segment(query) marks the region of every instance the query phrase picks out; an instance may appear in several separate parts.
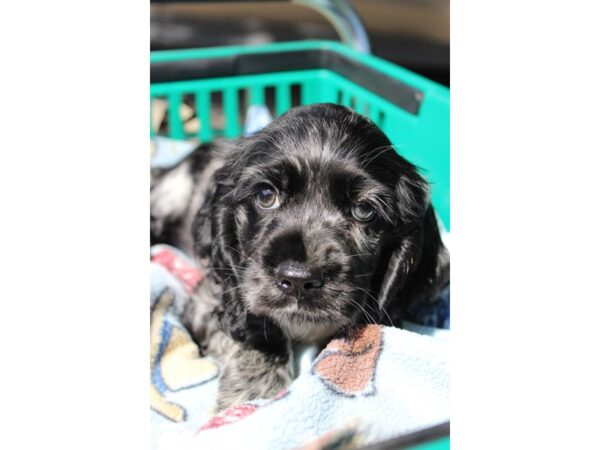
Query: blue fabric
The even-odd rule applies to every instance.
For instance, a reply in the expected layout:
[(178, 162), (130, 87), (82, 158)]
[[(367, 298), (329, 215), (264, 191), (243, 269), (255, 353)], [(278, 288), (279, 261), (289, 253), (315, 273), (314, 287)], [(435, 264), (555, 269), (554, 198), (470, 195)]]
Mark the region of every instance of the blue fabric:
[(419, 305), (418, 308), (407, 313), (407, 319), (412, 322), (423, 326), (435, 328), (446, 329), (450, 329), (450, 284), (447, 284), (436, 300), (433, 302)]

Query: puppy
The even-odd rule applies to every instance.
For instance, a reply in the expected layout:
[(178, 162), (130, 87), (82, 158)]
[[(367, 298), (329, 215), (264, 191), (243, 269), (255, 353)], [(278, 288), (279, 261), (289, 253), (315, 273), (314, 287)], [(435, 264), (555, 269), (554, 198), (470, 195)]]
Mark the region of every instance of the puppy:
[(184, 319), (204, 352), (220, 358), (223, 367), (218, 396), (218, 409), (255, 398), (272, 396), (292, 380), (292, 355), (295, 345), (311, 343), (322, 346), (334, 335), (356, 324), (373, 323), (400, 326), (406, 312), (422, 302), (432, 301), (449, 280), (449, 256), (442, 243), (427, 184), (412, 164), (397, 154), (387, 137), (374, 123), (344, 107), (331, 104), (320, 104), (292, 109), (252, 137), (198, 149), (182, 163), (157, 179), (151, 194), (151, 219), (153, 240), (172, 243), (197, 256), (208, 277), (190, 303)]

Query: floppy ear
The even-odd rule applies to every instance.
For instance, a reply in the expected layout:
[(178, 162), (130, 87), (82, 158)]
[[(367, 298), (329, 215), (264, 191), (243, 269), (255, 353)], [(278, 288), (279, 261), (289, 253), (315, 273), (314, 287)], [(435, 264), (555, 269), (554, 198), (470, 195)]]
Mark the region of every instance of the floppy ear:
[[(209, 184), (204, 202), (196, 214), (192, 224), (192, 234), (194, 241), (194, 250), (197, 257), (210, 259), (211, 267), (215, 268), (215, 275), (220, 282), (233, 273), (237, 277), (241, 254), (237, 251), (238, 244), (236, 234), (236, 223), (234, 215), (234, 207), (231, 201), (231, 196), (235, 182), (230, 164), (226, 163), (221, 168), (215, 171)], [(227, 277), (223, 272), (227, 269)]]
[(396, 227), (382, 247), (387, 249), (380, 260), (380, 287), (377, 298), (380, 309), (388, 311), (396, 325), (400, 325), (404, 309), (413, 303), (427, 300), (437, 293), (437, 290), (447, 282), (449, 264), (446, 251), (442, 243), (436, 217), (430, 202), (427, 183), (417, 174), (416, 170), (410, 170), (408, 174), (404, 173), (398, 183), (397, 188), (398, 212), (400, 220)]
[(192, 232), (196, 256), (208, 260), (213, 279), (220, 285), (223, 292), (220, 304), (216, 311), (222, 330), (228, 332), (235, 340), (242, 341), (246, 339), (246, 323), (247, 313), (238, 289), (240, 277), (241, 258), (242, 254), (239, 249), (239, 245), (236, 234), (236, 222), (234, 214), (234, 206), (230, 200), (235, 183), (233, 165), (226, 162), (223, 166), (214, 173), (205, 200), (195, 216), (192, 226)]

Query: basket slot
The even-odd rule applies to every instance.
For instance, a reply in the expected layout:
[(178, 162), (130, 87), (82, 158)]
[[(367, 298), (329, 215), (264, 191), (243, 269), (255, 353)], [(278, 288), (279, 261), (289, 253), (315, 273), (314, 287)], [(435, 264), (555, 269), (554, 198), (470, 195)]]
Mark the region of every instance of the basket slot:
[(153, 103), (155, 102), (155, 98), (151, 96), (150, 103), (150, 137), (152, 138), (156, 135), (157, 129), (155, 129), (155, 127), (154, 120), (155, 122), (153, 107)]
[(182, 101), (182, 93), (170, 93), (168, 97), (168, 120), (169, 136), (174, 139), (183, 139), (185, 136), (183, 125), (180, 114), (180, 109)]
[(216, 90), (214, 91), (210, 91), (210, 127), (213, 137), (217, 136), (222, 136), (225, 125), (224, 111), (223, 100), (223, 92), (220, 90)]
[(228, 88), (224, 90), (223, 102), (225, 119), (225, 137), (232, 138), (237, 138), (240, 134), (239, 114), (238, 93), (236, 88)]
[(292, 101), (291, 102), (291, 106), (294, 107), (299, 106), (301, 103), (302, 94), (303, 90), (301, 85), (298, 83), (293, 83), (295, 84), (291, 84), (290, 88)]
[(211, 111), (210, 92), (205, 90), (196, 92), (196, 113), (200, 120), (199, 138), (202, 143), (211, 141), (213, 137), (211, 122)]
[(268, 107), (270, 113), (272, 118), (276, 118), (275, 111), (276, 88), (275, 86), (266, 86), (264, 91), (265, 97), (265, 101), (264, 105)]
[(355, 111), (360, 114), (364, 115), (368, 115), (367, 110), (368, 110), (369, 106), (365, 100), (359, 97), (355, 97)]
[(349, 107), (350, 107), (351, 103), (350, 94), (348, 91), (341, 91), (341, 94), (339, 103), (344, 106)]
[(276, 85), (275, 98), (275, 110), (276, 116), (280, 116), (290, 109), (292, 100), (291, 99), (291, 86), (286, 83), (281, 83)]
[(381, 110), (379, 110), (377, 116), (376, 121), (375, 121), (378, 126), (383, 129), (384, 125), (385, 127), (386, 119), (386, 114)]

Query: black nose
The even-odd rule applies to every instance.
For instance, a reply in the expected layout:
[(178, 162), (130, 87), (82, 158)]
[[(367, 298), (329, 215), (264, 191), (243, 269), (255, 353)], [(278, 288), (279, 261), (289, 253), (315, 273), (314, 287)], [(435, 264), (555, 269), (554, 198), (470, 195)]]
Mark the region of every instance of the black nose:
[(299, 295), (308, 291), (320, 288), (324, 282), (321, 271), (311, 270), (304, 264), (293, 261), (287, 261), (280, 264), (275, 271), (276, 285), (285, 293), (291, 295)]

